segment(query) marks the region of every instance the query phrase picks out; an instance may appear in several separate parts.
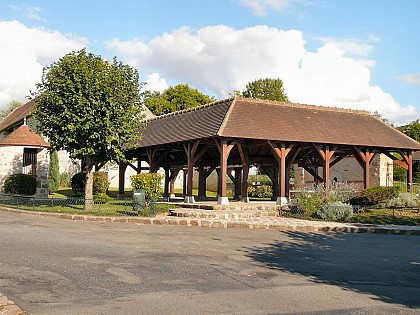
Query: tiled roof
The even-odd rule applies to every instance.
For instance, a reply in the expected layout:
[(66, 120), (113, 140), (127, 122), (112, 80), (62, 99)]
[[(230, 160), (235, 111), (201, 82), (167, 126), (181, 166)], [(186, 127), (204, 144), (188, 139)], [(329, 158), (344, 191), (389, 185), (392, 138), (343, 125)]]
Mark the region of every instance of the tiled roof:
[(0, 146), (26, 146), (45, 147), (49, 147), (49, 144), (41, 137), (26, 125), (22, 125), (10, 134), (0, 141)]
[(35, 100), (32, 100), (17, 108), (7, 116), (0, 122), (0, 132), (9, 127), (14, 125), (24, 119), (24, 117), (30, 116), (32, 111), (35, 104)]
[(168, 143), (179, 142), (216, 136), (231, 104), (232, 98), (227, 100), (216, 102), (191, 109), (176, 112), (155, 117), (154, 119), (149, 120), (146, 128), (143, 132), (143, 138), (137, 143), (143, 147)]
[(420, 150), (420, 144), (397, 130), (371, 115), (369, 112), (299, 104), (236, 97), (195, 108), (160, 116), (150, 121), (143, 133), (143, 140), (138, 142), (140, 147), (144, 147), (218, 136), (224, 137), (313, 143), (363, 146)]

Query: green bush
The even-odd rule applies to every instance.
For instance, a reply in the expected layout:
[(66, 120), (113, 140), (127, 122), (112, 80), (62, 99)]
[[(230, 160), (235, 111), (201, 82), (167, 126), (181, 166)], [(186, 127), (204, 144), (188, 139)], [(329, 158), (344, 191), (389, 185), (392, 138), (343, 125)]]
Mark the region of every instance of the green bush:
[[(107, 172), (93, 172), (93, 194), (95, 195), (101, 193), (105, 195), (109, 187), (108, 176)], [(81, 172), (74, 175), (71, 180), (71, 187), (74, 192), (78, 194), (84, 193), (86, 185), (86, 172)]]
[(319, 209), (325, 204), (327, 199), (326, 196), (325, 191), (321, 190), (318, 190), (314, 192), (303, 192), (297, 193), (291, 201), (290, 205), (294, 211), (305, 215), (306, 216), (313, 216), (317, 211)]
[(98, 193), (93, 195), (93, 199), (95, 204), (105, 204), (112, 200), (113, 199), (104, 193)]
[(391, 187), (375, 186), (370, 188), (362, 190), (359, 194), (351, 199), (350, 203), (354, 205), (375, 205), (386, 202), (397, 196), (397, 188)]
[(108, 174), (107, 172), (94, 172), (93, 181), (93, 194), (106, 194), (108, 190), (109, 187)]
[(262, 185), (258, 186), (250, 186), (248, 189), (248, 195), (249, 197), (260, 198), (271, 198), (273, 194), (272, 187), (267, 185)]
[(165, 176), (155, 173), (139, 173), (141, 174), (134, 175), (130, 177), (132, 184), (133, 189), (145, 189), (145, 196), (147, 200), (159, 198), (163, 192), (162, 181)]
[(11, 194), (33, 195), (36, 193), (37, 185), (37, 181), (35, 177), (30, 175), (22, 174), (13, 174), (8, 177), (4, 183), (2, 188), (3, 192)]
[(77, 194), (81, 194), (84, 193), (86, 184), (86, 172), (79, 172), (81, 173), (76, 173), (71, 179), (71, 187), (73, 191)]
[(392, 208), (410, 208), (417, 207), (419, 203), (419, 199), (418, 198), (415, 194), (407, 192), (403, 192), (398, 195), (398, 196), (393, 198), (387, 202), (386, 206)]
[(316, 213), (318, 217), (324, 220), (333, 221), (345, 221), (349, 219), (353, 214), (353, 209), (351, 205), (340, 202), (333, 202), (324, 205), (319, 209), (318, 209)]
[(271, 185), (272, 183), (268, 175), (260, 175), (252, 174), (254, 175), (249, 175), (248, 180), (248, 182), (252, 184), (252, 183), (256, 183), (258, 185)]
[(48, 177), (48, 189), (50, 194), (57, 191), (59, 187), (60, 174), (59, 173), (59, 166), (58, 155), (57, 151), (53, 150), (50, 154), (49, 172)]

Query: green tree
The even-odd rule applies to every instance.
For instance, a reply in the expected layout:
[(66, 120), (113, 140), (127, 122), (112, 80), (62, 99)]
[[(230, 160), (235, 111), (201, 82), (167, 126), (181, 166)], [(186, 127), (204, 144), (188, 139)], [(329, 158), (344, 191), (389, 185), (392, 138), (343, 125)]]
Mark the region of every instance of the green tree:
[(34, 114), (35, 119), (39, 122), (39, 131), (48, 138), (52, 148), (56, 150), (65, 149), (72, 158), (85, 159), (86, 163), (87, 180), (85, 192), (85, 209), (92, 209), (93, 166), (110, 160), (125, 161), (125, 151), (134, 147), (134, 141), (141, 138), (142, 116), (136, 103), (140, 101), (140, 88), (138, 72), (129, 66), (120, 62), (114, 57), (111, 63), (96, 55), (88, 53), (84, 49), (80, 51), (69, 53), (44, 69), (41, 83), (37, 84), (37, 92), (33, 95), (38, 96)]
[(17, 108), (21, 106), (22, 104), (21, 102), (15, 101), (11, 101), (7, 107), (5, 109), (1, 110), (0, 111), (0, 121), (1, 121), (13, 111)]
[(402, 132), (405, 134), (418, 142), (420, 142), (420, 123), (418, 118), (417, 120), (413, 121), (409, 124), (402, 127)]
[(48, 176), (48, 189), (50, 194), (57, 191), (59, 187), (60, 182), (59, 165), (58, 154), (56, 150), (51, 150), (50, 153), (49, 173)]
[[(402, 127), (402, 132), (405, 134), (418, 142), (420, 142), (420, 123), (418, 118), (417, 120), (413, 121), (409, 124)], [(420, 167), (419, 163), (415, 163), (414, 166), (413, 172), (413, 176), (414, 182), (419, 183), (420, 183)]]
[(283, 83), (281, 79), (266, 78), (264, 79), (260, 79), (250, 82), (248, 82), (246, 86), (246, 90), (242, 92), (242, 96), (250, 98), (254, 98), (272, 100), (278, 101), (289, 102), (287, 95), (284, 90)]
[(216, 100), (214, 98), (202, 93), (196, 89), (189, 87), (188, 84), (178, 84), (163, 91), (162, 93), (158, 92), (146, 91), (143, 94), (143, 99), (144, 105), (150, 109), (155, 115), (160, 115), (169, 113), (180, 110), (187, 109), (210, 103)]

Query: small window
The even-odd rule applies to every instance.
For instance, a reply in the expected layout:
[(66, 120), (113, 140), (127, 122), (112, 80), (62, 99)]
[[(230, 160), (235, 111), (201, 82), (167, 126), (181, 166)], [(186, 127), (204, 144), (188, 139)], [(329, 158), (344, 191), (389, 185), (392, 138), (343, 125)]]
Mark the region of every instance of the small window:
[(26, 174), (36, 176), (37, 166), (37, 149), (33, 148), (24, 148), (23, 161), (23, 173)]

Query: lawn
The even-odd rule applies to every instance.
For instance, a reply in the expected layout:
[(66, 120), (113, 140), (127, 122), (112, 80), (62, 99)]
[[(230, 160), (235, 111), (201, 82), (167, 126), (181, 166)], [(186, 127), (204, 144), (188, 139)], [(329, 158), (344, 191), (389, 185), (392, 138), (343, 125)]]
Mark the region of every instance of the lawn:
[(376, 224), (388, 224), (403, 225), (416, 226), (420, 225), (420, 213), (418, 209), (406, 209), (402, 210), (382, 209), (367, 209), (364, 211), (353, 215), (349, 220), (349, 222), (357, 223)]

